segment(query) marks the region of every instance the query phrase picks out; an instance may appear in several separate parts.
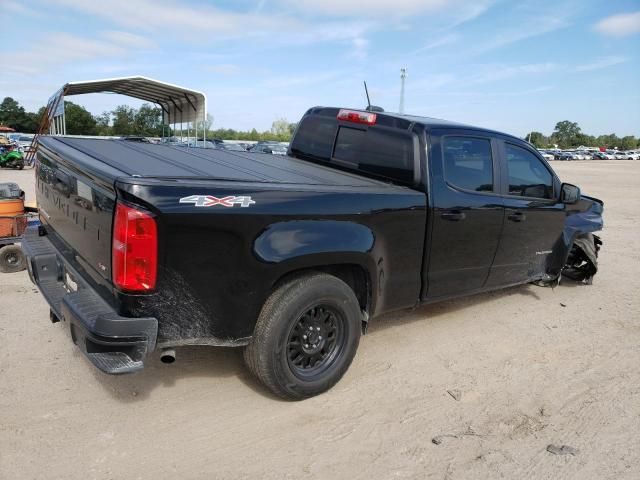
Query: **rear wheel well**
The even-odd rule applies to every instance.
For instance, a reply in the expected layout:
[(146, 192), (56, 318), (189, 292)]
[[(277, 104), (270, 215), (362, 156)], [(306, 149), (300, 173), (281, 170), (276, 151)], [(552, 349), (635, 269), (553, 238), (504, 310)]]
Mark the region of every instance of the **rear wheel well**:
[(355, 294), (361, 309), (363, 311), (368, 313), (371, 303), (371, 296), (370, 291), (371, 285), (369, 276), (364, 268), (359, 265), (353, 264), (339, 264), (335, 265), (327, 265), (308, 268), (290, 272), (278, 279), (273, 286), (273, 290), (277, 289), (280, 285), (289, 281), (293, 278), (316, 272), (320, 272), (329, 274), (338, 278), (347, 284)]

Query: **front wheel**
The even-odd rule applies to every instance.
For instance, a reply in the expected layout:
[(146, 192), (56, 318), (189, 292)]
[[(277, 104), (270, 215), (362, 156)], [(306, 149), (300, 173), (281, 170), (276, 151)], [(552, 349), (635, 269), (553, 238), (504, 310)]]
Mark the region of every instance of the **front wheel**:
[(361, 314), (358, 300), (350, 287), (338, 278), (327, 274), (319, 273), (298, 277), (282, 285), (271, 294), (261, 312), (250, 344), (245, 348), (244, 355), (248, 367), (270, 390), (280, 397), (291, 400), (299, 400), (325, 392), (338, 382), (351, 364), (358, 347), (361, 329)]

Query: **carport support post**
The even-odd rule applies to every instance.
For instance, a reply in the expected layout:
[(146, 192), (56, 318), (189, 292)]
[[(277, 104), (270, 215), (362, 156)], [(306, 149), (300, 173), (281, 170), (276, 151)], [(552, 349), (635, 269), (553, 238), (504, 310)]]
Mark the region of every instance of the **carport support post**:
[(65, 104), (64, 97), (62, 99), (63, 104), (62, 123), (62, 134), (65, 135), (66, 135), (66, 118), (65, 114), (66, 108)]

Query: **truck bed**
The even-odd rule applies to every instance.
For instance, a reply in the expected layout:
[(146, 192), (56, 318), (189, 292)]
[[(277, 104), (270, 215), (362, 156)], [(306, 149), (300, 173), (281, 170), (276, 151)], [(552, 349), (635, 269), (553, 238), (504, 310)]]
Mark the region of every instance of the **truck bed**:
[(384, 185), (382, 182), (304, 161), (292, 157), (259, 153), (227, 151), (216, 149), (191, 148), (131, 142), (109, 139), (95, 139), (64, 137), (42, 137), (39, 141), (45, 147), (55, 151), (65, 150), (64, 156), (81, 164), (86, 162), (87, 155), (109, 166), (127, 176), (178, 178), (212, 178), (231, 181), (364, 187)]

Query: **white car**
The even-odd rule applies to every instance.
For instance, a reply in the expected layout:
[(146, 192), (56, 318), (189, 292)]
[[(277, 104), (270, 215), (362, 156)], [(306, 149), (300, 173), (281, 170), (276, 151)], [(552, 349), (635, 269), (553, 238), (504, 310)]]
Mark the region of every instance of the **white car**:
[(539, 151), (539, 152), (545, 160), (550, 161), (555, 159), (555, 156), (552, 154), (545, 151)]
[(624, 152), (624, 158), (630, 160), (640, 160), (640, 152), (636, 151), (626, 151), (628, 152)]
[(33, 138), (33, 136), (26, 135), (22, 135), (16, 139), (17, 142), (21, 150), (26, 153), (30, 151)]

